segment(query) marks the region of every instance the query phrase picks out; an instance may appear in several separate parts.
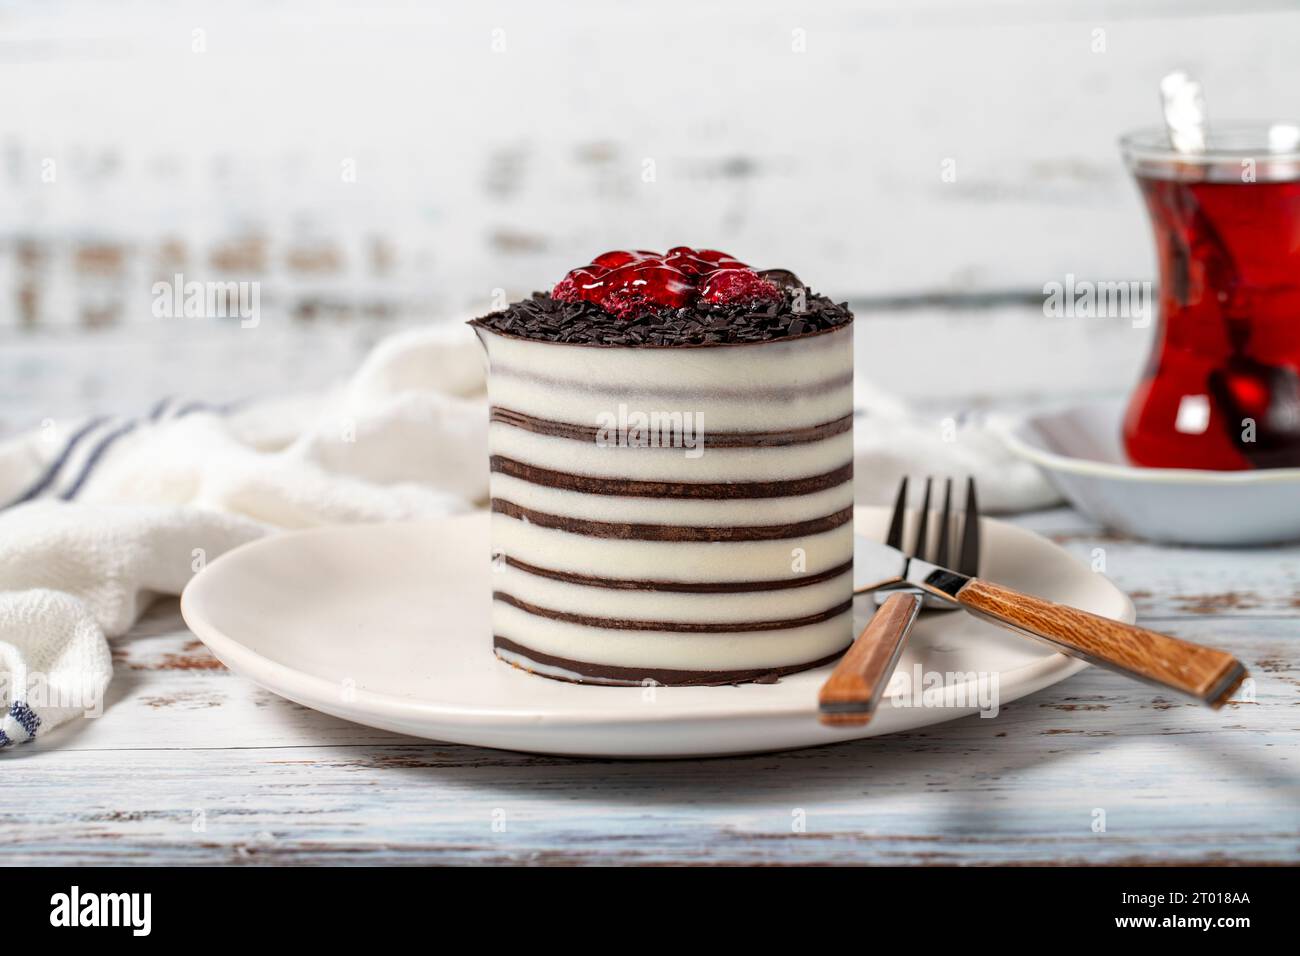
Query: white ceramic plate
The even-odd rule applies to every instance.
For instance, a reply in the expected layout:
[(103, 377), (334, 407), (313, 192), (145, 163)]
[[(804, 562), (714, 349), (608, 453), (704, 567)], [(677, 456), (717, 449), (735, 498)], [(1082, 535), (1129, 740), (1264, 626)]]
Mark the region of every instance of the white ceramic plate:
[[(575, 685), (533, 676), (496, 660), (490, 649), (490, 577), (487, 515), (479, 514), (417, 523), (336, 527), (277, 535), (245, 545), (217, 559), (191, 581), (182, 598), (182, 612), (190, 628), (228, 667), (280, 695), (314, 709), (362, 724), (431, 739), (529, 752), (614, 757), (682, 757), (782, 750), (912, 729), (977, 712), (979, 684), (968, 679), (951, 682), (940, 705), (896, 706), (899, 687), (915, 672), (977, 674), (1001, 705), (1064, 679), (1086, 665), (955, 611), (923, 616), (909, 642), (888, 699), (865, 729), (833, 730), (818, 723), (815, 697), (830, 668), (785, 677), (776, 684), (724, 687), (624, 688)], [(986, 519), (982, 527), (986, 574), (1037, 594), (1131, 623), (1135, 615), (1131, 602), (1105, 578), (1088, 570), (1051, 542), (1014, 526)], [(886, 509), (858, 508), (857, 533), (879, 541), (889, 518)], [(859, 599), (861, 626), (872, 606), (869, 599)]]
[(1129, 465), (1122, 447), (1121, 428), (1124, 406), (1120, 400), (1090, 404), (1026, 418), (1010, 429), (1005, 437), (1012, 451), (1040, 466), (1063, 495), (1082, 512), (1115, 530), (1154, 541), (1215, 546), (1242, 546), (1275, 543), (1300, 538), (1300, 468), (1232, 471), (1145, 468)]

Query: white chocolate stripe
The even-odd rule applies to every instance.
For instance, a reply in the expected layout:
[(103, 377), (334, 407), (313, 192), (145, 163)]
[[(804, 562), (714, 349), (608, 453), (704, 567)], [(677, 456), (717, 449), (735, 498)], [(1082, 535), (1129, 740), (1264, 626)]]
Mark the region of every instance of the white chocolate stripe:
[(818, 534), (767, 541), (716, 542), (647, 541), (586, 536), (538, 526), (501, 514), (492, 514), (492, 552), (512, 556), (530, 564), (562, 572), (636, 580), (667, 580), (693, 583), (763, 581), (776, 580), (796, 574), (815, 574), (835, 568), (852, 558), (852, 522)]
[[(656, 383), (649, 392), (669, 401), (687, 404), (703, 399), (713, 400), (724, 399), (787, 401), (800, 395), (821, 394), (842, 389), (852, 384), (852, 370), (845, 370), (827, 376), (823, 369), (821, 376), (811, 380), (782, 382), (762, 379), (734, 385), (720, 383), (716, 378), (691, 385)], [(560, 390), (588, 395), (619, 398), (627, 393), (627, 382), (595, 376), (591, 379), (547, 376), (527, 367), (518, 367), (498, 361), (492, 366), (493, 375), (501, 380), (522, 381), (542, 386), (550, 390)]]
[(708, 449), (774, 447), (811, 443), (851, 430), (854, 416), (848, 414), (834, 421), (797, 429), (732, 432), (696, 429), (694, 422), (682, 416), (641, 416), (636, 419), (608, 419), (600, 425), (570, 423), (538, 418), (493, 405), (490, 409), (490, 421), (517, 427), (534, 433), (592, 444), (606, 443), (622, 429), (628, 444), (643, 444), (629, 439), (643, 432), (667, 438), (662, 443), (672, 447), (683, 447), (683, 437), (691, 437), (693, 445)]
[(801, 618), (817, 614), (843, 602), (851, 589), (851, 571), (847, 570), (835, 577), (804, 587), (740, 593), (691, 593), (603, 588), (566, 582), (538, 576), (508, 565), (502, 565), (492, 580), (493, 588), (529, 604), (564, 612), (602, 618), (687, 623), (731, 623)]
[[(660, 678), (667, 672), (676, 676), (669, 684), (678, 683), (682, 676), (689, 676), (705, 686), (735, 682), (741, 674), (746, 681), (754, 680), (760, 673), (778, 675), (784, 673), (797, 672), (826, 664), (840, 655), (838, 650), (827, 658), (759, 671), (754, 670), (702, 671), (666, 671), (648, 668), (619, 669), (627, 674), (611, 675), (608, 665), (593, 665), (589, 662), (566, 661), (561, 663), (540, 660), (544, 655), (524, 647), (517, 651), (504, 646), (499, 639), (494, 639), (494, 651), (500, 659), (530, 672), (557, 679), (580, 683), (617, 686), (649, 686), (661, 684)], [(599, 676), (592, 676), (588, 671), (595, 666), (600, 672)], [(720, 680), (710, 679), (715, 674)], [(584, 670), (574, 670), (575, 666)]]
[(590, 661), (595, 656), (604, 665), (694, 670), (731, 670), (774, 667), (823, 658), (843, 649), (851, 639), (851, 611), (817, 624), (777, 630), (710, 634), (700, 634), (653, 631), (612, 630), (563, 622), (537, 616), (499, 601), (492, 603), (493, 633), (545, 654), (580, 661)]
[(646, 680), (604, 678), (597, 681), (579, 672), (549, 664), (544, 664), (524, 655), (497, 646), (494, 653), (501, 659), (515, 666), (536, 674), (576, 683), (605, 684), (619, 686), (651, 686)]
[(798, 496), (729, 500), (639, 497), (590, 494), (533, 484), (509, 475), (491, 474), (490, 497), (528, 504), (528, 508), (561, 516), (611, 522), (705, 526), (746, 526), (784, 524), (809, 520), (839, 511), (853, 504), (853, 488), (851, 479), (824, 491)]
[(664, 382), (678, 389), (704, 388), (746, 393), (774, 387), (810, 390), (816, 383), (853, 373), (852, 326), (846, 326), (827, 333), (790, 340), (721, 347), (652, 349), (589, 347), (519, 339), (480, 329), (478, 334), (489, 339), (493, 378), (512, 369), (543, 379), (625, 391), (630, 382)]
[(680, 396), (656, 393), (653, 389), (625, 384), (600, 394), (500, 376), (494, 373), (489, 382), (489, 396), (493, 405), (524, 412), (535, 417), (587, 425), (599, 424), (601, 415), (617, 415), (620, 406), (644, 413), (689, 413), (702, 416), (704, 430), (733, 431), (761, 431), (807, 427), (834, 420), (852, 413), (853, 396), (851, 383), (822, 393), (799, 393), (786, 397), (764, 398), (761, 394), (729, 398), (702, 391), (687, 401)]
[(489, 426), (490, 452), (532, 466), (583, 475), (621, 479), (686, 482), (756, 482), (797, 479), (829, 472), (852, 460), (852, 431), (813, 443), (771, 448), (730, 448), (700, 449), (699, 457), (686, 457), (694, 452), (680, 448), (603, 447), (534, 433), (500, 423)]

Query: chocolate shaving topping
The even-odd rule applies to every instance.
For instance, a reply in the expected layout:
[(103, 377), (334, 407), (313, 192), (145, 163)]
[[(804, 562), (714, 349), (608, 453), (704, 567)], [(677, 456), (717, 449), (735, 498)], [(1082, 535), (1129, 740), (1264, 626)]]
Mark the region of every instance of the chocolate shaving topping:
[(560, 302), (541, 291), (504, 309), (474, 320), (470, 324), (505, 335), (525, 339), (581, 345), (628, 347), (690, 347), (752, 343), (812, 335), (849, 324), (854, 319), (846, 303), (835, 303), (800, 286), (785, 285), (780, 301), (717, 305), (700, 301), (688, 307), (663, 309), (622, 319), (584, 301)]

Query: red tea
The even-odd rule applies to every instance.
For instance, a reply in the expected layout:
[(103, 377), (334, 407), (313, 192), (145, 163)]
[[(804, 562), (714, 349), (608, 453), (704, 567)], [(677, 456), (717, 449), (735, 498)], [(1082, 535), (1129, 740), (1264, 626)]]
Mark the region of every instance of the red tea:
[[(1286, 180), (1213, 179), (1206, 171), (1173, 163), (1163, 174), (1137, 168), (1137, 179), (1154, 226), (1160, 274), (1159, 321), (1153, 353), (1125, 416), (1124, 439), (1130, 459), (1141, 466), (1230, 470), (1300, 466), (1300, 171), (1288, 165)], [(1226, 167), (1236, 173), (1254, 168), (1239, 161)]]

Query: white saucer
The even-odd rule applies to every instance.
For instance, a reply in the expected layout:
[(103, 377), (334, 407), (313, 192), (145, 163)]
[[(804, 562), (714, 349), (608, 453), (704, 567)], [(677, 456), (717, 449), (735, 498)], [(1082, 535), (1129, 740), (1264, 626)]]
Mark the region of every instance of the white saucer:
[[(774, 751), (907, 730), (971, 714), (978, 709), (974, 681), (953, 682), (947, 690), (946, 706), (894, 706), (897, 696), (883, 703), (874, 721), (863, 729), (833, 730), (817, 722), (815, 697), (830, 668), (785, 677), (775, 684), (725, 687), (631, 688), (585, 686), (548, 680), (510, 667), (492, 656), (489, 624), (490, 568), (486, 513), (417, 523), (336, 527), (276, 535), (245, 545), (217, 559), (193, 579), (182, 596), (182, 613), (191, 630), (231, 669), (280, 695), (317, 710), (370, 726), (437, 740), (530, 752), (609, 757), (679, 757)], [(957, 611), (923, 616), (905, 651), (891, 693), (920, 664), (924, 672), (982, 672), (987, 692), (996, 678), (1000, 705), (1067, 678), (1085, 665), (1023, 638), (1009, 634)], [(1136, 616), (1130, 600), (1103, 577), (1082, 566), (1056, 545), (1014, 526), (986, 519), (983, 524), (984, 567), (989, 576), (1040, 595), (1129, 622)], [(858, 508), (857, 533), (879, 541), (889, 517), (885, 509)], [(858, 599), (862, 621), (870, 611), (870, 599)]]
[(1212, 546), (1240, 546), (1276, 543), (1300, 538), (1300, 468), (1237, 471), (1148, 468), (1129, 465), (1122, 447), (1121, 428), (1125, 405), (1117, 399), (1026, 417), (1004, 435), (1011, 450), (1041, 467), (1060, 492), (1081, 512), (1118, 531), (1155, 541)]

